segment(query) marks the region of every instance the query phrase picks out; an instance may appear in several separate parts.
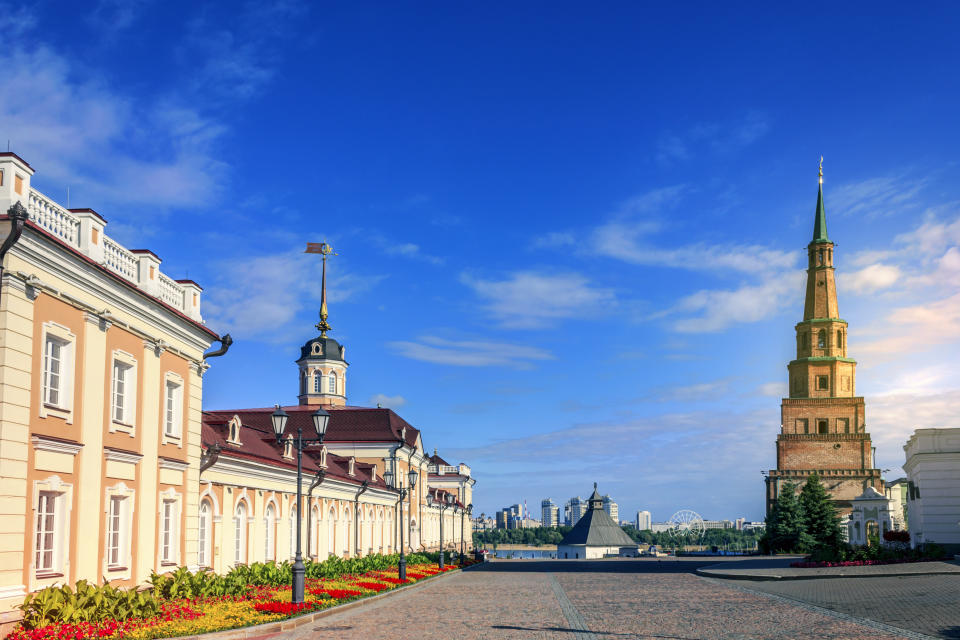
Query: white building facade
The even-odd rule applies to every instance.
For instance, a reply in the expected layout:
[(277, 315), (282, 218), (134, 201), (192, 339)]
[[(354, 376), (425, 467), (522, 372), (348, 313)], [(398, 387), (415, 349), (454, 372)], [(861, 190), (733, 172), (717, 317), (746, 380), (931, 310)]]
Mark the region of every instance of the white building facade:
[(928, 543), (938, 543), (954, 553), (960, 552), (960, 428), (946, 429), (917, 429), (905, 445), (906, 462), (903, 467), (907, 474), (908, 482), (908, 523), (911, 536), (911, 543), (914, 547)]

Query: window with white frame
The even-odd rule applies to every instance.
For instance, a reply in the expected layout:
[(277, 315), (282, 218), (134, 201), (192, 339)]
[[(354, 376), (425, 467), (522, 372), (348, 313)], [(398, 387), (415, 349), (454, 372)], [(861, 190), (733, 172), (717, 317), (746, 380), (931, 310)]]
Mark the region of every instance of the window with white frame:
[(167, 564), (176, 563), (177, 529), (177, 501), (173, 499), (163, 499), (161, 507), (160, 555), (161, 564)]
[(173, 380), (167, 379), (165, 386), (165, 407), (164, 432), (167, 437), (180, 438), (182, 431), (182, 385)]
[(36, 529), (36, 547), (35, 570), (39, 574), (59, 572), (57, 553), (57, 538), (59, 522), (58, 511), (58, 504), (61, 494), (53, 491), (40, 491), (38, 499)]
[(320, 371), (314, 373), (314, 393), (322, 393), (322, 376)]
[(124, 525), (125, 515), (125, 496), (110, 496), (107, 527), (107, 545), (106, 554), (108, 567), (119, 567), (125, 555)]
[(247, 559), (247, 510), (245, 502), (240, 502), (237, 507), (235, 515), (235, 563), (238, 564), (246, 563)]
[(332, 394), (336, 394), (336, 387), (337, 377), (335, 373), (331, 372), (331, 373), (328, 379), (328, 393)]
[(129, 426), (133, 425), (135, 413), (136, 381), (136, 369), (134, 360), (116, 356), (113, 361), (111, 416), (113, 422)]
[(67, 387), (69, 380), (70, 349), (71, 342), (49, 334), (45, 338), (43, 368), (43, 400), (46, 405), (58, 408), (67, 408), (69, 394)]
[(289, 521), (289, 540), (290, 558), (294, 558), (296, 549), (295, 544), (296, 523), (295, 506), (292, 506)]
[(205, 499), (201, 501), (199, 512), (198, 535), (199, 546), (198, 549), (198, 566), (203, 567), (208, 567), (211, 557), (210, 549), (211, 545), (212, 521), (212, 508), (209, 500)]
[(274, 561), (276, 518), (275, 507), (271, 504), (267, 506), (265, 514), (265, 550), (264, 559), (267, 561)]

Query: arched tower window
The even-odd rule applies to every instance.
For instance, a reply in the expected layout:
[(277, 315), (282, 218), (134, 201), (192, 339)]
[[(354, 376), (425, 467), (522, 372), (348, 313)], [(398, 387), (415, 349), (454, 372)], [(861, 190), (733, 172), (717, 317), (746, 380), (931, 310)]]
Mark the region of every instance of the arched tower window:
[(209, 567), (212, 559), (211, 554), (212, 514), (212, 508), (209, 500), (205, 499), (200, 503), (199, 514), (198, 539), (199, 540), (198, 555), (198, 565), (201, 567)]
[(245, 502), (240, 502), (237, 507), (235, 515), (235, 562), (238, 564), (246, 563), (247, 557), (247, 521), (247, 510)]
[(826, 348), (826, 334), (825, 330), (820, 330), (818, 333), (818, 348), (822, 349)]
[(322, 393), (322, 376), (320, 371), (316, 371), (314, 375), (314, 390), (313, 388), (314, 393)]
[(336, 394), (336, 388), (337, 378), (336, 373), (332, 372), (328, 378), (328, 393), (332, 394)]
[(818, 252), (818, 265), (822, 265), (824, 261), (824, 251), (825, 250), (821, 249)]
[(273, 504), (267, 506), (265, 514), (265, 561), (273, 561), (275, 558), (275, 541), (276, 513)]
[(837, 343), (837, 348), (839, 349), (843, 349), (843, 335), (841, 330), (838, 330), (836, 339)]

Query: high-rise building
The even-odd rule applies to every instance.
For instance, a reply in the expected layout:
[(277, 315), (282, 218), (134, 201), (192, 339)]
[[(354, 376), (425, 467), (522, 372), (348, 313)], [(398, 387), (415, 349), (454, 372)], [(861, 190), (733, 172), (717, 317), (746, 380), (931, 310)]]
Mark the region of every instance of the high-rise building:
[(803, 484), (813, 472), (818, 473), (841, 513), (849, 513), (852, 507), (851, 501), (870, 486), (882, 493), (884, 488), (880, 470), (874, 464), (871, 437), (865, 430), (865, 400), (855, 395), (855, 377), (856, 361), (847, 356), (847, 323), (839, 317), (834, 272), (834, 243), (828, 238), (823, 197), (821, 167), (813, 237), (808, 246), (807, 284), (803, 320), (796, 324), (796, 358), (789, 363), (789, 397), (783, 399), (781, 406), (781, 432), (776, 439), (777, 467), (769, 472), (766, 482), (767, 512), (771, 511), (784, 482)]
[(559, 510), (556, 504), (549, 498), (548, 498), (541, 501), (542, 515), (542, 527), (555, 527), (559, 525)]
[(649, 530), (651, 527), (652, 522), (651, 519), (651, 512), (643, 510), (645, 511), (638, 511), (636, 519), (636, 527), (638, 531)]
[(575, 526), (576, 524), (583, 515), (587, 509), (587, 504), (583, 499), (578, 496), (570, 499), (567, 503), (567, 507), (569, 510), (569, 516), (567, 524), (570, 526)]
[(619, 521), (619, 508), (617, 503), (613, 501), (609, 495), (604, 495), (602, 501), (602, 507), (615, 523)]

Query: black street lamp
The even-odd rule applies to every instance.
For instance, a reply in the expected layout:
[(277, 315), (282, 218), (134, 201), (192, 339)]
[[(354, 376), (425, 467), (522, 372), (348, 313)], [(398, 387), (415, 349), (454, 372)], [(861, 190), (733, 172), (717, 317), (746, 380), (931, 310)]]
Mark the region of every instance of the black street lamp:
[(408, 473), (409, 488), (402, 486), (402, 479), (396, 476), (399, 486), (394, 486), (395, 475), (392, 470), (384, 472), (384, 478), (387, 485), (397, 489), (399, 493), (400, 515), (399, 525), (400, 531), (400, 557), (398, 563), (398, 576), (401, 581), (406, 581), (406, 561), (404, 549), (405, 544), (404, 539), (404, 529), (403, 502), (407, 498), (408, 491), (412, 491), (415, 487), (418, 479), (418, 474), (416, 470), (410, 469)]
[[(465, 550), (465, 537), (463, 532), (464, 530), (464, 514), (468, 515), (472, 514), (472, 503), (467, 505), (466, 509), (461, 509), (461, 539), (460, 562), (460, 566), (463, 567), (463, 561)], [(471, 529), (471, 538), (472, 536), (472, 527)]]
[[(297, 451), (297, 486), (296, 549), (295, 559), (292, 570), (292, 603), (297, 604), (304, 602), (305, 580), (305, 566), (302, 559), (301, 540), (301, 523), (302, 519), (301, 506), (302, 462), (302, 453), (306, 445), (316, 443), (322, 443), (329, 422), (330, 414), (320, 407), (311, 415), (317, 438), (303, 438), (302, 426), (297, 425), (297, 436), (293, 443)], [(272, 426), (278, 444), (282, 444), (283, 435), (289, 416), (278, 404), (275, 411), (271, 415)]]
[(440, 536), (440, 542), (439, 546), (440, 550), (439, 561), (439, 567), (442, 571), (445, 565), (444, 560), (443, 537), (443, 513), (445, 509), (453, 506), (454, 496), (449, 493), (445, 493), (445, 500), (437, 500), (433, 495), (429, 495), (428, 500), (428, 504), (431, 506), (439, 506), (440, 512), (440, 528), (439, 532)]

